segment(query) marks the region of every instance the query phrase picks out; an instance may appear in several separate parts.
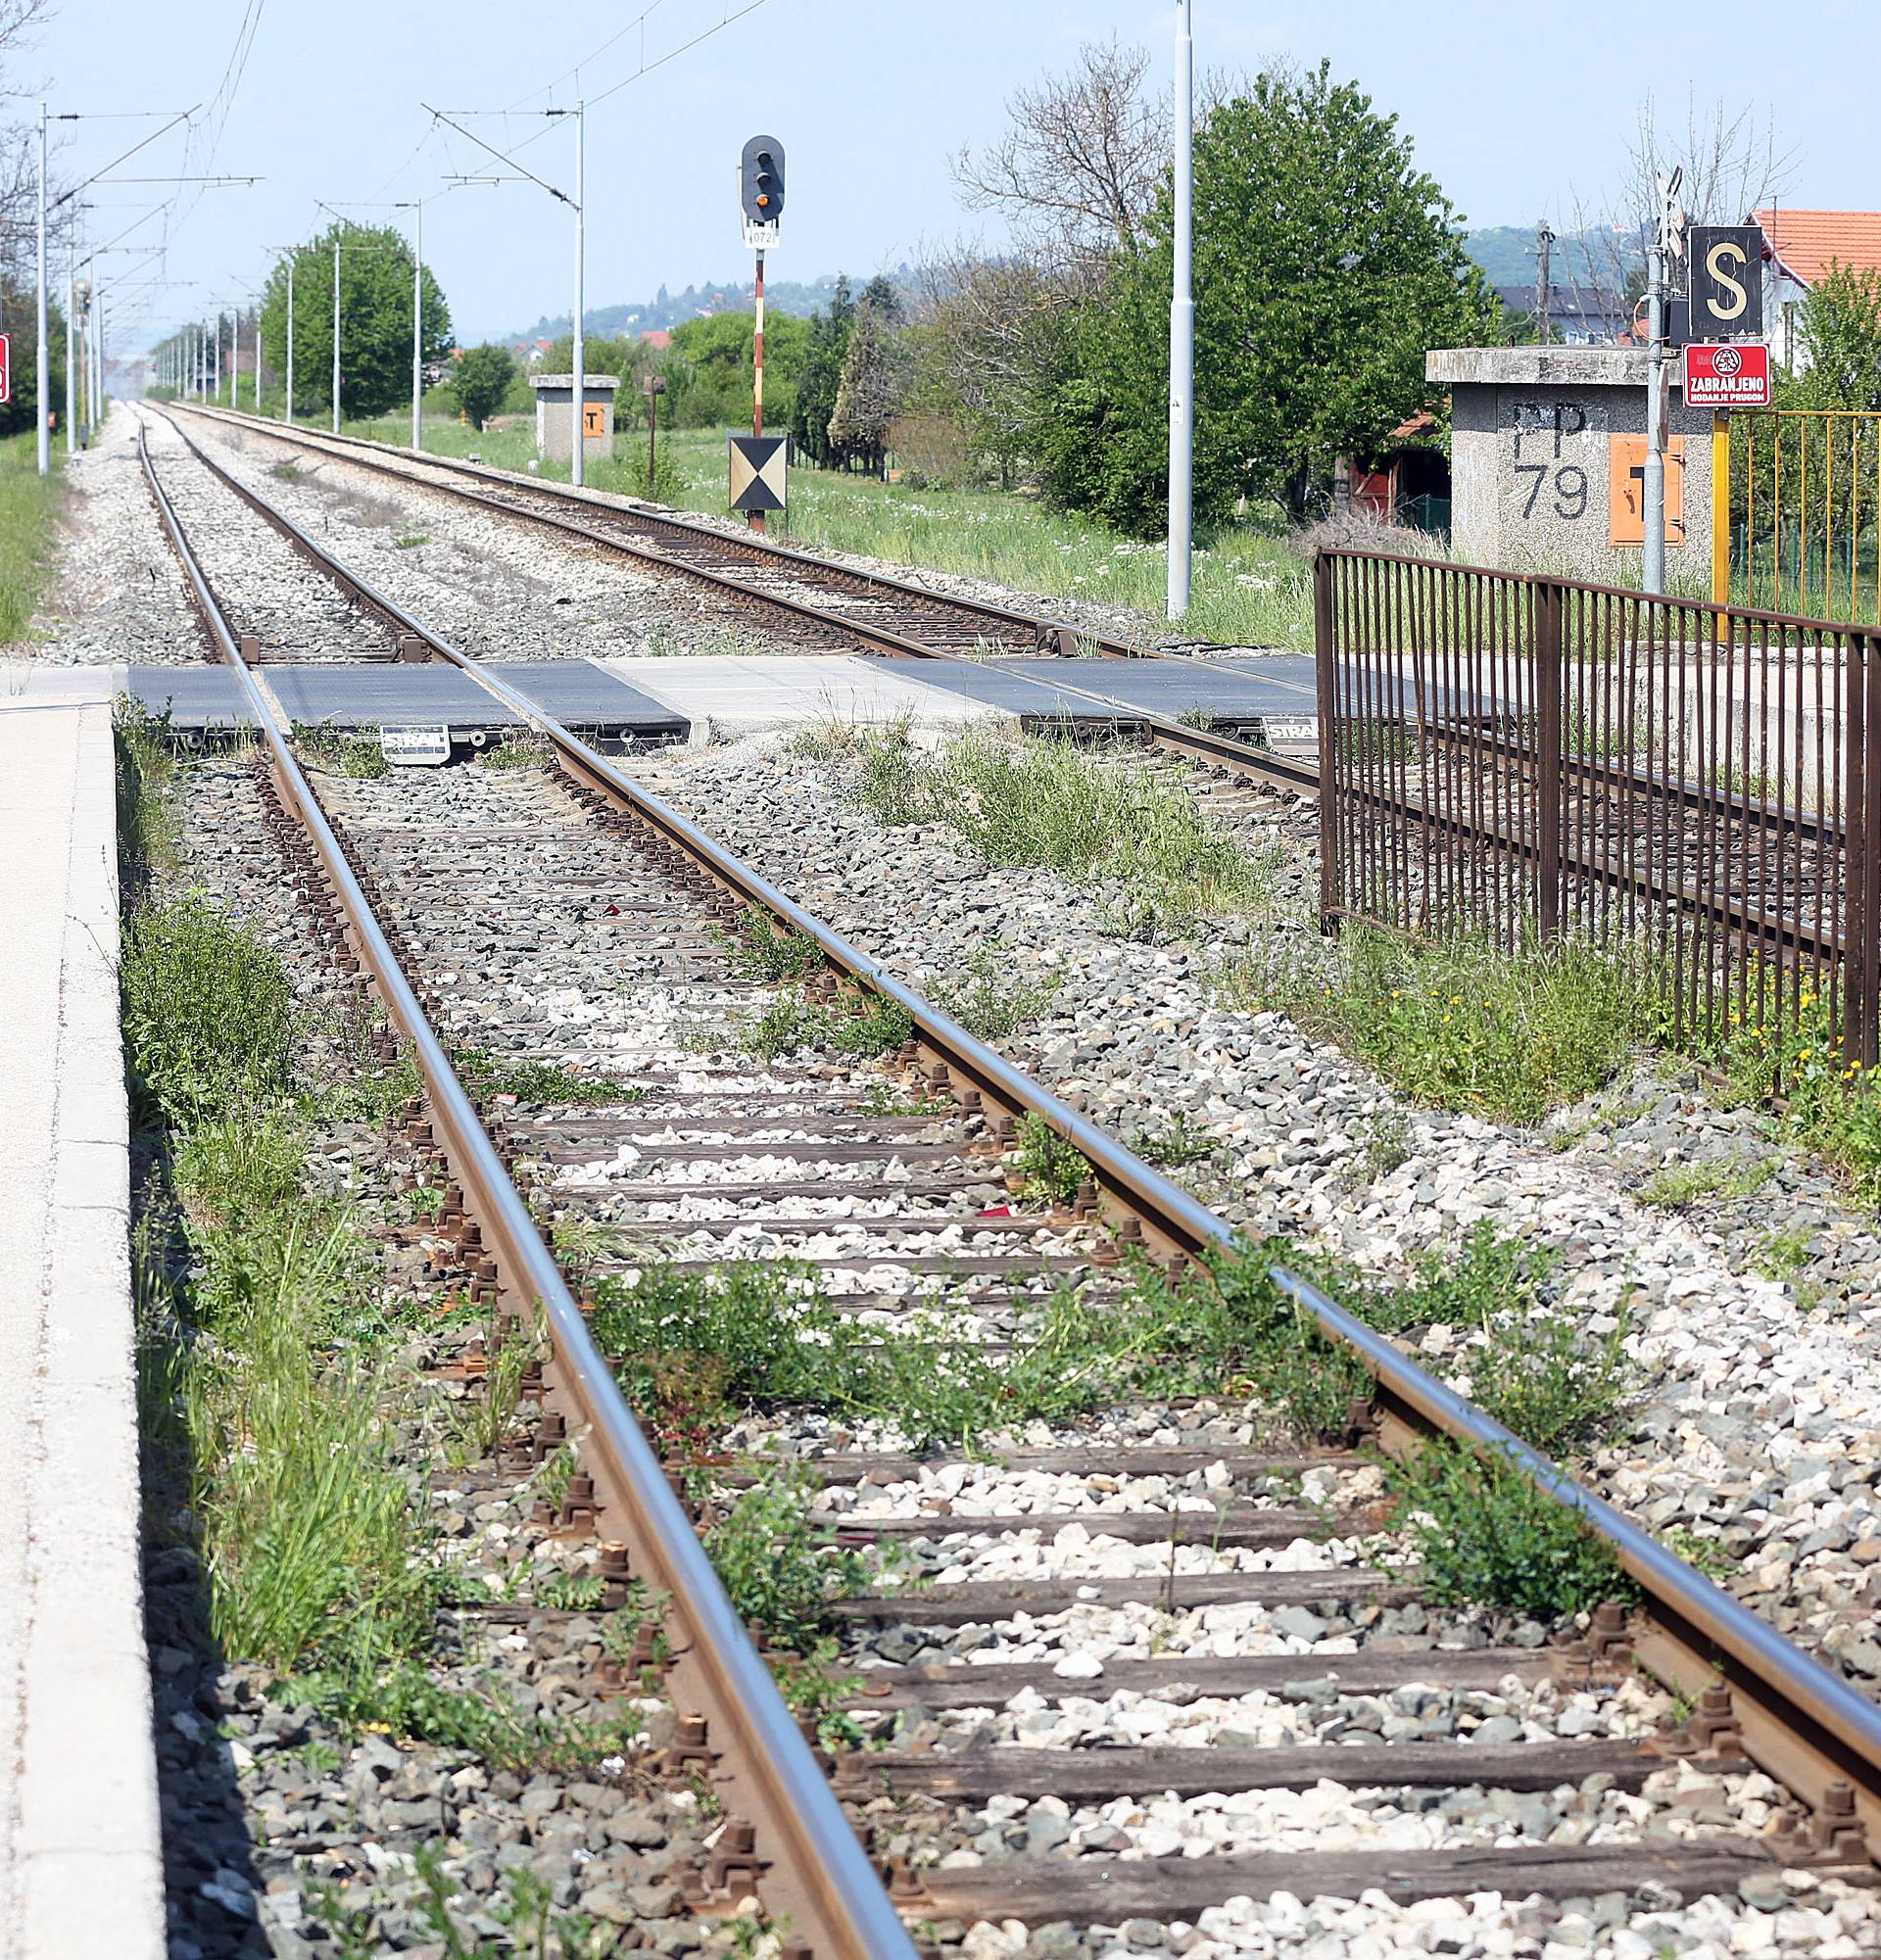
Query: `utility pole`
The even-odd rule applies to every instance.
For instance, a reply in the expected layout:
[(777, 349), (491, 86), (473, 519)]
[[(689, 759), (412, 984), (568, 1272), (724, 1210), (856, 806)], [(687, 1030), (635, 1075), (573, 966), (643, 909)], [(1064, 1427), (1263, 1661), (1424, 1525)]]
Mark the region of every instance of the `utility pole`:
[(583, 102), (578, 99), (573, 112), (575, 122), (574, 218), (575, 240), (575, 265), (572, 345), (573, 444), (571, 461), (571, 483), (579, 488), (585, 482), (585, 355), (583, 321), (584, 300), (584, 220), (585, 190), (584, 177), (585, 119)]
[(259, 416), (262, 404), (262, 336), (261, 306), (258, 299), (255, 309), (254, 317), (254, 411)]
[(282, 420), (291, 427), (293, 420), (294, 377), (294, 292), (297, 252), (288, 253), (288, 268), (286, 302), (287, 311), (284, 406)]
[(411, 437), (411, 446), (414, 451), (422, 450), (421, 409), (422, 370), (422, 198), (414, 201), (414, 241)]
[(1647, 435), (1642, 487), (1643, 526), (1642, 560), (1642, 589), (1651, 596), (1665, 591), (1664, 528), (1665, 370), (1665, 295), (1666, 256), (1673, 243), (1677, 193), (1682, 181), (1682, 167), (1674, 167), (1669, 177), (1658, 176), (1659, 206), (1649, 257)]
[(1173, 117), (1174, 183), (1174, 273), (1170, 319), (1169, 422), (1169, 497), (1167, 615), (1172, 620), (1182, 617), (1189, 604), (1191, 537), (1193, 324), (1191, 234), (1192, 228), (1192, 86), (1193, 55), (1190, 0), (1177, 0)]
[(77, 253), (75, 230), (69, 247), (69, 267), (65, 339), (67, 371), (66, 400), (67, 412), (66, 451), (69, 461), (76, 447), (76, 400), (78, 348), (74, 335), (77, 284)]
[(333, 294), (331, 377), (332, 408), (331, 412), (332, 432), (339, 435), (341, 420), (341, 376), (340, 354), (341, 299), (341, 230), (336, 224), (333, 249)]
[(1550, 309), (1551, 284), (1550, 279), (1551, 249), (1556, 237), (1543, 219), (1537, 223), (1538, 263), (1535, 306), (1538, 345), (1550, 345), (1551, 333)]
[(36, 337), (35, 350), (37, 428), (36, 449), (37, 471), (42, 477), (50, 471), (48, 327), (46, 244), (47, 205), (47, 105), (41, 101), (38, 133)]

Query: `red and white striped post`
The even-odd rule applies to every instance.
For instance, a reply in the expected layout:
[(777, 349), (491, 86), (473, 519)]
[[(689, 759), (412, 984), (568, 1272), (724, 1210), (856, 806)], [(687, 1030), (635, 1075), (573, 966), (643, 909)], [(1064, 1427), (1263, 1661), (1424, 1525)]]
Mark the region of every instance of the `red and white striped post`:
[[(764, 255), (761, 249), (755, 252), (753, 357), (754, 391), (753, 404), (753, 435), (760, 438), (763, 433), (763, 338), (764, 316)], [(748, 523), (751, 530), (762, 533), (766, 530), (766, 513), (758, 508), (748, 511)]]

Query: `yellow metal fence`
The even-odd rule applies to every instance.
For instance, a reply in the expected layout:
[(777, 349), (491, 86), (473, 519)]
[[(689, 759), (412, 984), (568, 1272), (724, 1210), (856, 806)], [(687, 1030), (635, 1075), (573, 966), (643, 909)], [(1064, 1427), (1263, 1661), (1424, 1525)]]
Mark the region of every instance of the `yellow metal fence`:
[(1740, 410), (1715, 418), (1712, 440), (1712, 599), (1723, 604), (1865, 624), (1881, 624), (1881, 412), (1806, 409)]

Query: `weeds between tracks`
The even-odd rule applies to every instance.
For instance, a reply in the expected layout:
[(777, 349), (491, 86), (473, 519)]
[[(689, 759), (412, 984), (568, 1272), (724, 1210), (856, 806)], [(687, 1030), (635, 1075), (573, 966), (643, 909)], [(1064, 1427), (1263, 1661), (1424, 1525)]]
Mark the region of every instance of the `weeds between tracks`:
[(1202, 915), (1244, 915), (1261, 910), (1269, 897), (1270, 868), (1202, 811), (1186, 788), (1147, 769), (1107, 762), (1067, 740), (1012, 740), (972, 730), (930, 753), (913, 744), (904, 727), (855, 733), (853, 792), (859, 804), (884, 826), (938, 825), (949, 829), (968, 851), (989, 865), (1041, 866), (1071, 880), (1095, 880), (1123, 886), (1122, 896), (1107, 912), (1108, 929), (1127, 937), (1188, 931)]

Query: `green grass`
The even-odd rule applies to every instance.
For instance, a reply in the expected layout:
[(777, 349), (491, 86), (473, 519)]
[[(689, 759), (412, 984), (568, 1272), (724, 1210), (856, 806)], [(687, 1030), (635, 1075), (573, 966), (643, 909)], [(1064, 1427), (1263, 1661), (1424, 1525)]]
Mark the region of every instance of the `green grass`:
[(139, 1119), (149, 1126), (169, 1189), (147, 1197), (137, 1229), (139, 1390), (155, 1482), (177, 1487), (167, 1515), (185, 1516), (207, 1578), (207, 1631), (229, 1655), (282, 1669), (315, 1664), (366, 1676), (429, 1639), (436, 1590), (426, 1532), (400, 1465), (397, 1428), (387, 1417), (389, 1387), (356, 1334), (383, 1323), (372, 1294), (372, 1249), (348, 1201), (314, 1192), (302, 1170), (314, 1141), (304, 1124), (290, 1064), (293, 989), (276, 954), (194, 896), (138, 910), (127, 923), (121, 978), (126, 1043)]
[(1681, 1212), (1708, 1201), (1727, 1201), (1751, 1197), (1767, 1182), (1772, 1169), (1767, 1162), (1751, 1163), (1716, 1162), (1711, 1163), (1672, 1163), (1662, 1168), (1637, 1190), (1638, 1201), (1654, 1209)]
[(1781, 1127), (1796, 1141), (1826, 1159), (1844, 1177), (1857, 1200), (1881, 1208), (1881, 1082), (1843, 1050), (1835, 1004), (1805, 976), (1795, 996), (1792, 1019), (1732, 1008), (1722, 1035), (1690, 1043), (1698, 1058), (1723, 1075), (1726, 1095), (1742, 1103), (1766, 1107), (1781, 1101)]
[(548, 769), (555, 765), (555, 754), (553, 745), (545, 739), (530, 734), (516, 733), (506, 736), (496, 744), (478, 752), (477, 760), (482, 767), (499, 770)]
[(393, 768), (376, 734), (355, 734), (324, 726), (295, 725), (292, 733), (294, 744), (302, 756), (338, 777), (362, 780), (381, 778), (389, 774)]
[(67, 495), (59, 441), (52, 445), (53, 468), (43, 479), (37, 472), (35, 432), (30, 430), (0, 440), (0, 645), (24, 640), (51, 573), (56, 525)]
[(459, 1049), (452, 1055), (453, 1067), (468, 1092), (482, 1097), (512, 1096), (518, 1103), (530, 1105), (608, 1106), (632, 1104), (647, 1098), (649, 1089), (611, 1076), (580, 1075), (554, 1064), (499, 1056), (488, 1049)]
[(1075, 1200), (1081, 1188), (1091, 1176), (1091, 1167), (1084, 1155), (1037, 1114), (1027, 1114), (1020, 1122), (1014, 1165), (1020, 1175), (1019, 1195), (1032, 1201), (1067, 1206)]
[(1573, 941), (1506, 953), (1475, 937), (1456, 937), (1426, 946), (1353, 925), (1342, 936), (1338, 956), (1295, 973), (1264, 971), (1250, 963), (1224, 971), (1218, 984), (1230, 1005), (1285, 1009), (1306, 1028), (1368, 1063), (1403, 1094), (1423, 1103), (1517, 1123), (1537, 1123), (1553, 1107), (1588, 1096), (1610, 1078), (1636, 1044), (1650, 1037), (1658, 1023), (1657, 992), (1641, 961)]
[(174, 869), (181, 824), (170, 793), (179, 761), (170, 738), (168, 709), (160, 717), (124, 695), (114, 704), (115, 777), (119, 861), (121, 889), (134, 899), (140, 896), (151, 873)]
[(1456, 1445), (1430, 1444), (1407, 1462), (1389, 1464), (1386, 1477), (1403, 1504), (1398, 1525), (1407, 1532), (1423, 1592), (1437, 1605), (1479, 1603), (1526, 1614), (1546, 1621), (1589, 1610), (1606, 1600), (1626, 1600), (1636, 1591), (1608, 1545), (1584, 1526), (1576, 1515), (1517, 1465), (1474, 1455)]
[(734, 1028), (731, 1038), (742, 1048), (767, 1062), (807, 1049), (860, 1059), (878, 1057), (900, 1048), (913, 1033), (913, 1020), (908, 1010), (887, 997), (869, 993), (855, 1012), (824, 1005), (794, 994), (780, 994), (760, 1015)]
[(995, 1043), (1042, 1018), (1063, 986), (1064, 975), (1056, 971), (1037, 982), (1026, 982), (1015, 974), (1012, 951), (996, 936), (978, 946), (960, 972), (934, 977), (927, 987), (928, 997), (978, 1039)]
[(762, 1625), (777, 1642), (804, 1652), (825, 1634), (828, 1601), (842, 1593), (858, 1591), (870, 1577), (870, 1562), (860, 1554), (836, 1549), (834, 1521), (814, 1515), (811, 1506), (823, 1484), (810, 1468), (752, 1458), (749, 1466), (757, 1476), (704, 1535), (704, 1547), (741, 1619)]
[[(1051, 511), (1032, 496), (991, 490), (918, 489), (800, 467), (791, 473), (789, 515), (772, 517), (772, 536), (781, 543), (845, 551), (996, 582), (1020, 593), (1128, 607), (1140, 615), (1129, 634), (1147, 639), (1166, 630), (1167, 554), (1164, 546), (1127, 539), (1094, 522)], [(1242, 527), (1204, 540), (1193, 560), (1191, 605), (1182, 624), (1182, 633), (1228, 645), (1311, 649), (1311, 573), (1305, 557), (1278, 539)], [(665, 445), (657, 500), (685, 509), (726, 514), (728, 470), (723, 431), (683, 431)], [(531, 424), (478, 432), (440, 416), (424, 423), (424, 446), (440, 455), (477, 454), (494, 466), (524, 472), (537, 459)], [(589, 488), (644, 496), (645, 441), (622, 433), (613, 461), (587, 465)], [(409, 415), (347, 424), (347, 432), (404, 446), (410, 439)], [(544, 460), (534, 474), (565, 482), (568, 466)]]
[(1109, 762), (1068, 741), (1013, 740), (973, 730), (932, 752), (915, 747), (899, 729), (859, 736), (854, 792), (861, 805), (883, 825), (937, 824), (951, 829), (967, 850), (989, 865), (1048, 868), (1071, 881), (1121, 885), (1122, 897), (1105, 914), (1111, 930), (1141, 937), (1185, 931), (1205, 915), (1247, 915), (1265, 905), (1270, 884), (1267, 862), (1247, 852), (1227, 830), (1204, 814), (1184, 785), (1147, 769)]
[(293, 1005), (292, 987), (276, 955), (200, 897), (190, 896), (134, 912), (125, 930), (120, 978), (124, 1030), (132, 1086), (141, 1113), (183, 1128), (250, 1104), (264, 1106), (289, 1094)]

